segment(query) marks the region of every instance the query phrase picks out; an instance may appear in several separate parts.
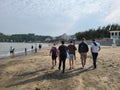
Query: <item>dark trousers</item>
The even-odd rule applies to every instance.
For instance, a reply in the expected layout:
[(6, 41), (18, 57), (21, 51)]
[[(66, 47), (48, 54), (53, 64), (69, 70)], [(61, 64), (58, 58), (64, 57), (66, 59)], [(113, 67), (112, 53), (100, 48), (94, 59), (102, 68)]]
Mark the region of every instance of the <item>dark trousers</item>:
[(98, 53), (92, 53), (93, 61), (94, 68), (96, 68), (96, 64)]
[(65, 66), (66, 58), (63, 58), (63, 57), (59, 59), (59, 70), (61, 69), (61, 65), (63, 62), (63, 73), (65, 70)]

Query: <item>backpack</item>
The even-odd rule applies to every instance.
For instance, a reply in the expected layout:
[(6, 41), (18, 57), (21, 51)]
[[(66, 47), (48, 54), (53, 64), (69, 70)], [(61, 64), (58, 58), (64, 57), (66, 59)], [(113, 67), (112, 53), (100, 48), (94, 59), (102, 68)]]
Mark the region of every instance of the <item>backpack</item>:
[(52, 47), (51, 51), (52, 53), (52, 54), (56, 55), (57, 53), (57, 48), (56, 47)]

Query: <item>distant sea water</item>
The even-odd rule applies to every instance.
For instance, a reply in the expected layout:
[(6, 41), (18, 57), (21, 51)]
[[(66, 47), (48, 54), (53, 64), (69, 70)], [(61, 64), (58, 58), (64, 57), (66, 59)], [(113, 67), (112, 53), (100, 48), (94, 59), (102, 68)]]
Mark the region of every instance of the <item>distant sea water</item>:
[(43, 46), (41, 47), (46, 47), (49, 45), (47, 43), (14, 43), (4, 42), (0, 42), (0, 58), (2, 58), (10, 56), (10, 47), (13, 46), (11, 47), (15, 48), (15, 55), (23, 53), (22, 54), (26, 51), (25, 50), (26, 47), (28, 52), (31, 51), (31, 47), (33, 44), (33, 49), (34, 49), (36, 45), (37, 49), (39, 45), (40, 44)]

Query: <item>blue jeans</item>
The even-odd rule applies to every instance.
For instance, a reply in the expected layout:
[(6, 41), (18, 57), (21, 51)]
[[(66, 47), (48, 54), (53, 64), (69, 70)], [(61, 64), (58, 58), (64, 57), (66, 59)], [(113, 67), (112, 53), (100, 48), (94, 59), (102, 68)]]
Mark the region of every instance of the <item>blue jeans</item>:
[(98, 53), (93, 53), (92, 51), (93, 63), (95, 69), (97, 66), (96, 64)]

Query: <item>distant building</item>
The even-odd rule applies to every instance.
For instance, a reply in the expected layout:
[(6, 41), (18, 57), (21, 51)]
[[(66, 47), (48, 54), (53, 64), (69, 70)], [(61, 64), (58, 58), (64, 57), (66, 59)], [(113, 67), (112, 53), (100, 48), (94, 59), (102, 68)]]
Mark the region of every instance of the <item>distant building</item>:
[(50, 41), (52, 39), (50, 38), (46, 38), (45, 41)]
[(110, 33), (110, 38), (113, 39), (115, 38), (118, 39), (120, 38), (120, 31), (116, 30), (111, 30)]
[(52, 40), (56, 40), (57, 38), (56, 37), (52, 37)]
[(120, 46), (120, 30), (110, 30), (110, 38), (113, 39), (113, 46), (117, 46), (115, 45)]
[(65, 32), (62, 36), (61, 34), (61, 38), (67, 40), (71, 39), (70, 38), (70, 36), (68, 36)]

